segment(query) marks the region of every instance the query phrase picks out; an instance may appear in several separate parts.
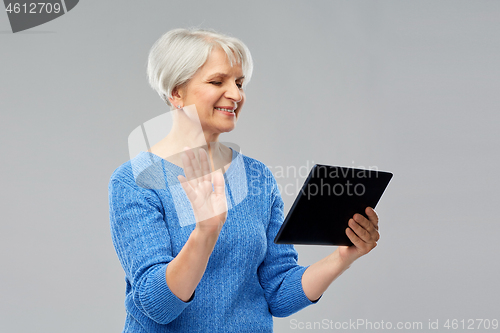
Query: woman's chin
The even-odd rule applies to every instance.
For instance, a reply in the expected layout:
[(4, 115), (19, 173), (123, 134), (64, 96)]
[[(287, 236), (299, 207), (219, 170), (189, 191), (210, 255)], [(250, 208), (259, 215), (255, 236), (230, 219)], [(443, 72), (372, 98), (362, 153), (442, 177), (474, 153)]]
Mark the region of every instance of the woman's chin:
[(236, 126), (234, 125), (230, 127), (226, 127), (226, 129), (222, 132), (230, 132), (234, 130)]
[(221, 132), (230, 132), (235, 129), (236, 125), (236, 121), (229, 123), (221, 123), (218, 127)]

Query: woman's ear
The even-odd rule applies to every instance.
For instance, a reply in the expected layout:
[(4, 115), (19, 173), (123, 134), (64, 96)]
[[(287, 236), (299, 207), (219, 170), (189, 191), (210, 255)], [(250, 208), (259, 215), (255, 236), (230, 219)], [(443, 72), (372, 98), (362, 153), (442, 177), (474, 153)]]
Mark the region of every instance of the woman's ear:
[(182, 99), (181, 94), (178, 88), (179, 87), (175, 87), (172, 92), (171, 96), (172, 96), (169, 100), (172, 105), (173, 106), (177, 108), (180, 105), (182, 108)]

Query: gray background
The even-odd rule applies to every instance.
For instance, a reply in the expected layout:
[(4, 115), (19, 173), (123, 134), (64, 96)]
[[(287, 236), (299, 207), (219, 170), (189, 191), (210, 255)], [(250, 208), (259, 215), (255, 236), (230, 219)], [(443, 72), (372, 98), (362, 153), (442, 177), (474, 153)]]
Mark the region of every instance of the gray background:
[[(148, 50), (161, 35), (172, 28), (195, 26), (214, 29), (240, 38), (249, 46), (255, 61), (254, 76), (247, 89), (247, 101), (234, 132), (220, 136), (222, 141), (236, 142), (245, 154), (275, 168), (320, 163), (350, 166), (374, 166), (396, 174), (377, 209), (381, 222), (381, 239), (375, 251), (360, 259), (331, 286), (320, 302), (288, 318), (275, 319), (275, 332), (292, 331), (291, 321), (312, 322), (325, 319), (337, 322), (364, 319), (374, 322), (423, 322), (424, 327), (438, 319), (441, 329), (446, 319), (500, 319), (498, 243), (499, 161), (500, 1), (159, 1), (81, 1), (69, 14), (23, 33), (11, 34), (6, 13), (0, 13), (0, 48), (1, 172), (3, 179), (0, 233), (0, 332), (121, 332), (124, 321), (124, 276), (110, 239), (107, 188), (112, 171), (129, 159), (127, 138), (135, 127), (167, 111), (166, 106), (148, 85), (145, 72)], [(297, 246), (301, 264), (310, 265), (335, 249), (331, 247)], [(277, 178), (281, 185), (303, 181), (304, 177)], [(283, 194), (287, 212), (296, 196)]]

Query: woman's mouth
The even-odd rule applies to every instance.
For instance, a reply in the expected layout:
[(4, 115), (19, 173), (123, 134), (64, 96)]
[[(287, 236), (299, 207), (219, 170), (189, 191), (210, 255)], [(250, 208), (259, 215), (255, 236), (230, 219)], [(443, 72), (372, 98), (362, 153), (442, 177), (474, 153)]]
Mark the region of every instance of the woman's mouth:
[(214, 109), (222, 113), (230, 116), (234, 116), (235, 114), (235, 109), (233, 108), (228, 108), (214, 107)]

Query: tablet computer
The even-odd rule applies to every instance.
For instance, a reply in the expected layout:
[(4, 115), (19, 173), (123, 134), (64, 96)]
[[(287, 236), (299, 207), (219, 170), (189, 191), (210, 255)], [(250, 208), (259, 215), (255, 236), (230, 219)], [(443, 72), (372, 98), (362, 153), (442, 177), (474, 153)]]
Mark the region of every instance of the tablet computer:
[(389, 172), (315, 164), (311, 170), (274, 240), (276, 244), (348, 245), (353, 245), (345, 233), (349, 220), (356, 212), (366, 217), (365, 211), (366, 207), (375, 208), (393, 175)]

